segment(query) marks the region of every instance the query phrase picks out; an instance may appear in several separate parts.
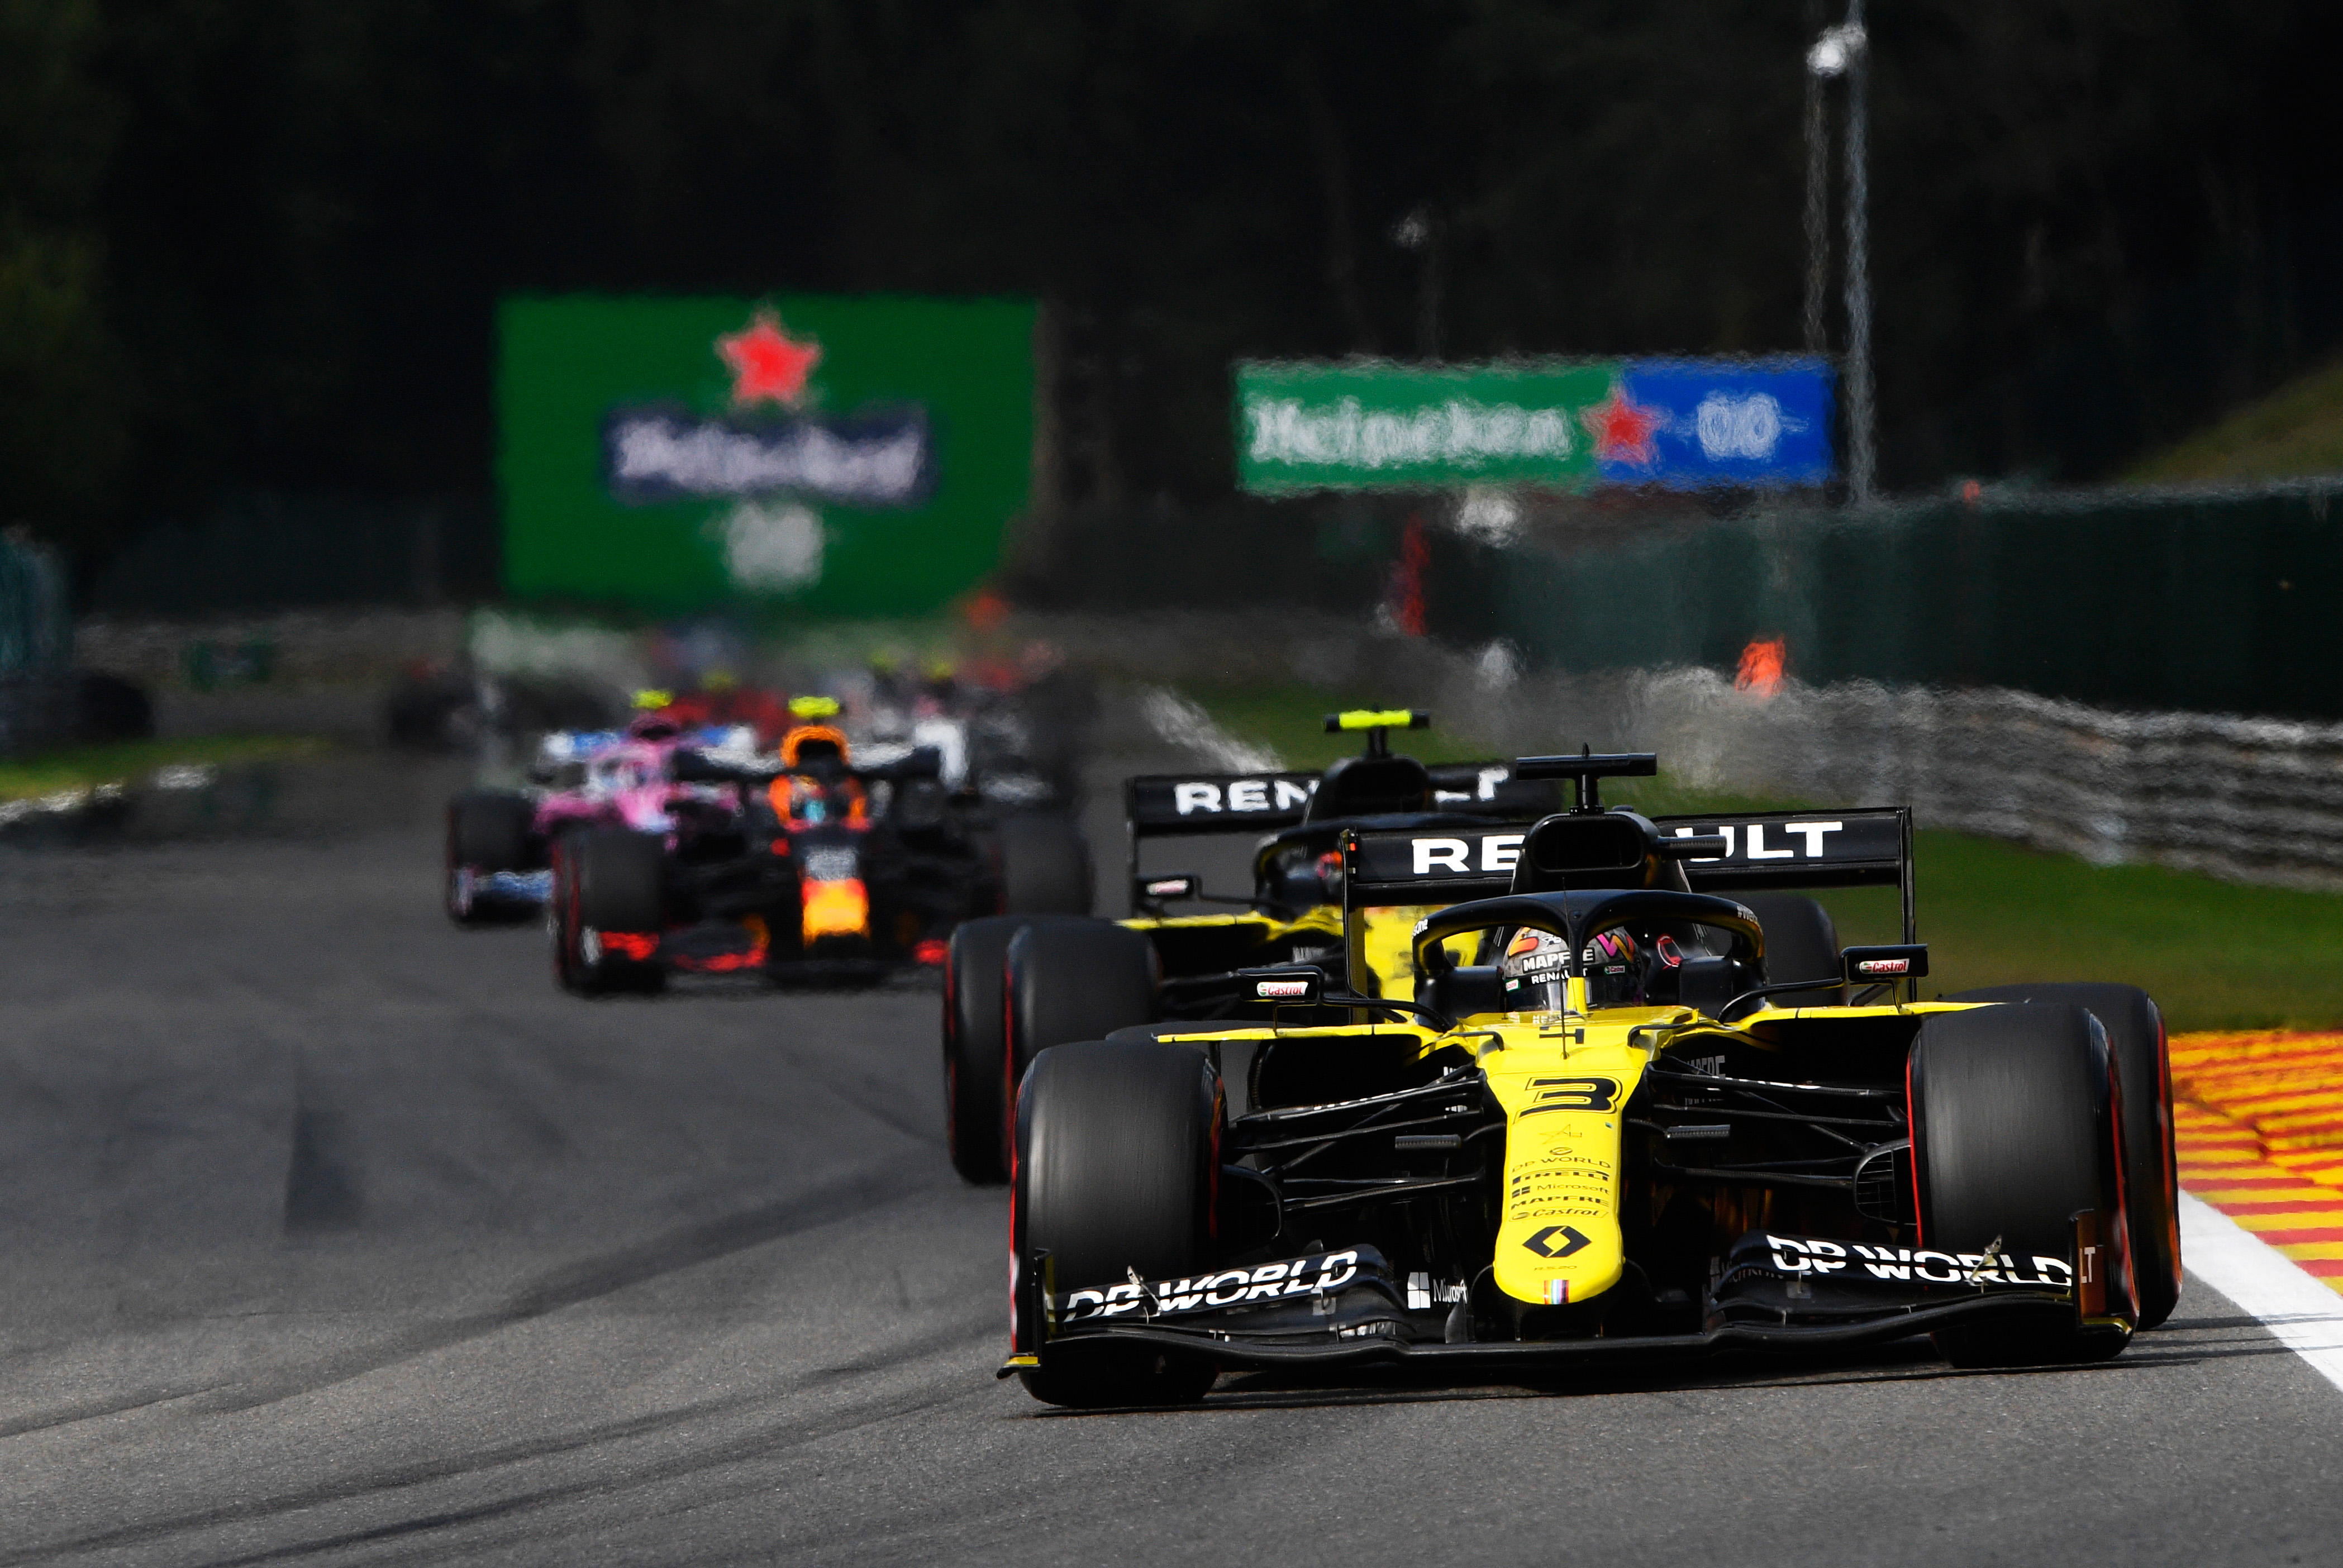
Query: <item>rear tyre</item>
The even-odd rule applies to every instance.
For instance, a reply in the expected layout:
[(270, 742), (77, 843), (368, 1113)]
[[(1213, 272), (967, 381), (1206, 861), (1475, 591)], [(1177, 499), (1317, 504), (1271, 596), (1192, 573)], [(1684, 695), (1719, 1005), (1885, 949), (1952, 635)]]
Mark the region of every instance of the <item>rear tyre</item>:
[[(1836, 981), (1842, 973), (1839, 942), (1830, 915), (1816, 900), (1801, 895), (1756, 893), (1745, 896), (1742, 901), (1756, 915), (1765, 938), (1765, 967), (1769, 984), (1807, 980)], [(1771, 1005), (1784, 1007), (1839, 1005), (1844, 1000), (1843, 988), (1834, 984), (1825, 989), (1787, 993), (1769, 999)]]
[(998, 1185), (1008, 1179), (1005, 1100), (1006, 1021), (1003, 998), (1006, 953), (1011, 939), (1028, 922), (1016, 917), (986, 917), (959, 925), (949, 942), (945, 962), (942, 1035), (948, 1140), (952, 1165), (965, 1180), (976, 1185)]
[(471, 875), (525, 869), (535, 809), (525, 797), (502, 791), (469, 790), (454, 797), (447, 810), (444, 905), (451, 920), (462, 926), (476, 926), (512, 918), (514, 910), (474, 895)]
[(1006, 1045), (1001, 1059), (1004, 1149), (1013, 1147), (1016, 1089), (1037, 1057), (1049, 1049), (1071, 1041), (1101, 1040), (1116, 1030), (1151, 1021), (1156, 975), (1155, 952), (1148, 938), (1108, 920), (1055, 915), (1026, 920), (1008, 944), (1004, 957)]
[[(2077, 1006), (2050, 1005), (1985, 1009), (1929, 1018), (1914, 1041), (1907, 1067), (1923, 1242), (1939, 1253), (1985, 1252), (1998, 1237), (2001, 1254), (2070, 1259), (2074, 1250), (2074, 1215), (2087, 1209), (2105, 1218), (2116, 1212), (2110, 1060), (2087, 1012)], [(1934, 1336), (1940, 1352), (1956, 1367), (1996, 1367), (2066, 1362), (2113, 1353), (2122, 1340), (2080, 1332), (2070, 1317), (2046, 1312), (2042, 1319), (1942, 1331)]]
[(2126, 1211), (2141, 1328), (2153, 1328), (2167, 1320), (2178, 1302), (2183, 1276), (2178, 1221), (2177, 1165), (2168, 1055), (2164, 1023), (2151, 998), (2138, 988), (2111, 983), (2038, 983), (1969, 990), (1946, 1000), (2007, 1003), (2070, 1003), (2090, 1010), (2107, 1031), (2121, 1092)]
[[(1057, 1292), (1124, 1282), (1132, 1275), (1150, 1281), (1193, 1274), (1208, 1261), (1218, 1164), (1219, 1089), (1207, 1060), (1193, 1050), (1148, 1040), (1092, 1041), (1064, 1044), (1036, 1061), (1019, 1098), (1011, 1246), (1020, 1260), (1046, 1250)], [(1218, 1372), (1208, 1358), (1149, 1347), (1106, 1344), (1044, 1347), (1045, 1367), (1019, 1373), (1028, 1392), (1044, 1402), (1072, 1407), (1193, 1402), (1209, 1391)]]
[(556, 848), (552, 919), (557, 979), (564, 988), (586, 996), (622, 991), (655, 992), (663, 987), (667, 973), (656, 956), (629, 953), (620, 942), (657, 941), (664, 923), (665, 848), (659, 838), (616, 828), (594, 828), (567, 835)]
[(1012, 915), (1090, 915), (1093, 907), (1093, 872), (1087, 842), (1076, 823), (1063, 817), (1034, 816), (1008, 819), (1000, 829), (1002, 913)]

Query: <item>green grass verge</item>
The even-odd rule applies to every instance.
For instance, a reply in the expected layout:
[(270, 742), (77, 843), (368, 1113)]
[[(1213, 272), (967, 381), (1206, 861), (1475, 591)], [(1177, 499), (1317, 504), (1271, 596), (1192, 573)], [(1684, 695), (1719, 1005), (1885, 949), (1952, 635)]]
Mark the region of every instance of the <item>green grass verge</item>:
[(2137, 467), (2125, 477), (2139, 482), (2178, 482), (2259, 479), (2343, 473), (2343, 359), (2298, 377)]
[[(1918, 935), (1930, 945), (1932, 971), (1922, 994), (1946, 994), (1975, 987), (2046, 979), (2105, 980), (2137, 984), (2157, 998), (2172, 1029), (2332, 1028), (2343, 1022), (2343, 896), (2234, 884), (2152, 866), (2093, 867), (2076, 859), (1956, 833), (1921, 832), (1916, 841)], [(1845, 940), (1894, 940), (1897, 925), (1895, 895), (1889, 890), (1865, 890), (1825, 896)]]
[(0, 762), (0, 800), (35, 799), (78, 789), (139, 782), (158, 769), (173, 766), (219, 765), (317, 756), (331, 749), (331, 741), (317, 737), (228, 736), (138, 740), (53, 749)]
[[(2173, 1030), (2343, 1026), (2343, 896), (2247, 886), (2149, 866), (2101, 867), (1998, 841), (1950, 832), (1923, 831), (1916, 840), (1918, 936), (1930, 946), (1932, 975), (1921, 984), (1924, 997), (2026, 980), (2097, 980), (2135, 983), (2155, 995)], [(1299, 687), (1227, 694), (1202, 689), (1191, 692), (1228, 729), (1244, 739), (1273, 744), (1296, 766), (1315, 766), (1357, 749), (1311, 729), (1331, 705), (1324, 694)], [(1728, 798), (1684, 789), (1663, 778), (1618, 781), (1605, 798), (1652, 814), (1787, 807), (1800, 802)], [(1896, 894), (1884, 888), (1832, 893), (1824, 897), (1845, 942), (1895, 941), (1899, 930)], [(1439, 746), (1403, 747), (1429, 759), (1460, 759), (1489, 752), (1450, 736)]]

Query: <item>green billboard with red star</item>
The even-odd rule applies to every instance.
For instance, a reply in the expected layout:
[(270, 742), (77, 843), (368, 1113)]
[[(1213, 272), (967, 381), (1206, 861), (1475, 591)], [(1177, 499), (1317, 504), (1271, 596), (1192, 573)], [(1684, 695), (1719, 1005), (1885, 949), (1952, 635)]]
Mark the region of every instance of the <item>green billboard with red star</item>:
[(1032, 307), (1029, 302), (785, 296), (752, 299), (578, 297), (509, 299), (499, 308), (498, 460), (506, 586), (516, 598), (619, 604), (664, 614), (763, 600), (833, 617), (928, 614), (969, 590), (997, 567), (1007, 525), (1027, 504), (1033, 429)]

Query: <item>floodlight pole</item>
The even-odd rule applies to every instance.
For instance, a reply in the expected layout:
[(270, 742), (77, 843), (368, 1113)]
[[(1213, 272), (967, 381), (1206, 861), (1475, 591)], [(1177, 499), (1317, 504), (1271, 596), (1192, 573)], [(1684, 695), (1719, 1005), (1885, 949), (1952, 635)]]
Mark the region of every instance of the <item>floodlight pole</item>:
[(1867, 99), (1868, 46), (1863, 21), (1864, 0), (1849, 0), (1845, 35), (1848, 41), (1846, 130), (1845, 153), (1847, 186), (1845, 295), (1848, 335), (1845, 361), (1850, 430), (1849, 476), (1850, 499), (1856, 506), (1867, 506), (1875, 498), (1875, 417), (1872, 368), (1872, 307), (1867, 253)]
[(1847, 79), (1846, 132), (1845, 140), (1846, 252), (1845, 285), (1847, 337), (1843, 371), (1848, 407), (1850, 502), (1860, 507), (1875, 499), (1876, 462), (1875, 399), (1872, 372), (1872, 312), (1867, 249), (1867, 37), (1863, 20), (1864, 0), (1849, 0), (1845, 23), (1824, 31), (1806, 54), (1808, 155), (1807, 228), (1809, 271), (1805, 327), (1808, 350), (1818, 352), (1825, 339), (1822, 304), (1827, 264), (1824, 83), (1843, 74)]
[(1811, 60), (1805, 74), (1805, 125), (1806, 160), (1806, 181), (1805, 225), (1808, 263), (1803, 314), (1804, 345), (1807, 354), (1819, 357), (1828, 353), (1825, 315), (1829, 259), (1828, 215), (1828, 158), (1825, 77)]

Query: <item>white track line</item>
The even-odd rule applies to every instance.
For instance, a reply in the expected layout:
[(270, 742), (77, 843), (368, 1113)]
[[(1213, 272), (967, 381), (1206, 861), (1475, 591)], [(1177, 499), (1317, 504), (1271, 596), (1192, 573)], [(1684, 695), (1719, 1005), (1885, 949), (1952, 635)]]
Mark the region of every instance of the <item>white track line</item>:
[(2184, 1261), (2187, 1270), (2257, 1319), (2338, 1389), (2343, 1389), (2343, 1297), (2215, 1208), (2184, 1191), (2179, 1196)]

